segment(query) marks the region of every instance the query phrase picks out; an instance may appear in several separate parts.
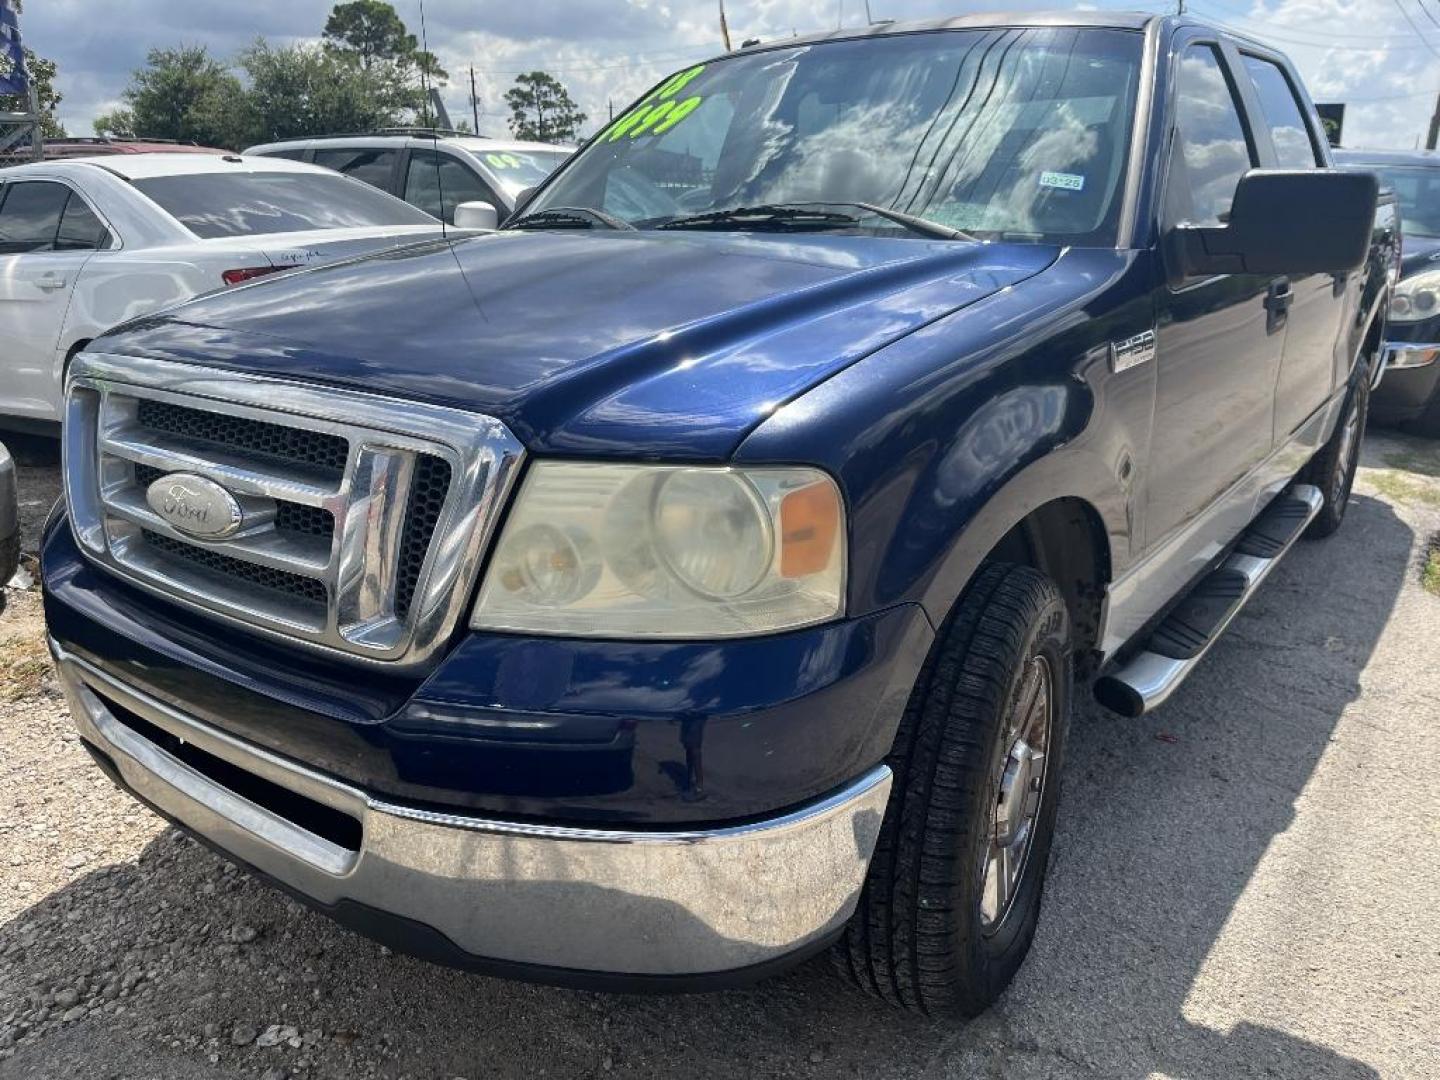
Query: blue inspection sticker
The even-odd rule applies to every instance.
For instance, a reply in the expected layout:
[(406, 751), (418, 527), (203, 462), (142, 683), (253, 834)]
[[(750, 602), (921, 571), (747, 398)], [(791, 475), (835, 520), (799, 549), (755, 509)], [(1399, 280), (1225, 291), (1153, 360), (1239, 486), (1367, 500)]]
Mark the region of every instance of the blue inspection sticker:
[(1084, 175), (1059, 172), (1046, 171), (1041, 173), (1038, 183), (1042, 187), (1064, 190), (1077, 191), (1083, 191), (1085, 180)]

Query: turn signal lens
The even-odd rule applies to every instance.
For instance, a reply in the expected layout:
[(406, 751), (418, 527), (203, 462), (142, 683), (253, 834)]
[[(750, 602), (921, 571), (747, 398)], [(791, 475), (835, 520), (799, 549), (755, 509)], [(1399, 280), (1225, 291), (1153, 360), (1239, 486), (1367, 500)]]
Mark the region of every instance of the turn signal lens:
[(822, 572), (833, 560), (840, 529), (841, 510), (838, 492), (832, 483), (826, 481), (815, 483), (791, 492), (782, 498), (780, 510), (781, 542), (780, 573), (783, 578), (798, 578)]

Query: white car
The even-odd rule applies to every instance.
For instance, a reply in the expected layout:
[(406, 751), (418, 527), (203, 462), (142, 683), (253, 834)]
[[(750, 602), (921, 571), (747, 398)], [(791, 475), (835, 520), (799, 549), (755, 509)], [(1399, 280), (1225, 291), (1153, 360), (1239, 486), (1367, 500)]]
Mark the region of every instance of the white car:
[(282, 270), (417, 242), (440, 235), (439, 221), (402, 201), (328, 169), (277, 158), (161, 153), (58, 160), (0, 169), (0, 416), (43, 424), (59, 420), (64, 371), (70, 357), (105, 329), (196, 295)]
[(497, 139), (441, 130), (403, 128), (382, 130), (371, 134), (297, 139), (258, 145), (244, 151), (248, 154), (283, 157), (318, 164), (363, 180), (455, 225), (456, 206), (469, 202), (485, 202), (495, 207), (501, 220), (512, 213), (519, 195), (541, 183), (573, 154), (575, 148), (543, 143)]

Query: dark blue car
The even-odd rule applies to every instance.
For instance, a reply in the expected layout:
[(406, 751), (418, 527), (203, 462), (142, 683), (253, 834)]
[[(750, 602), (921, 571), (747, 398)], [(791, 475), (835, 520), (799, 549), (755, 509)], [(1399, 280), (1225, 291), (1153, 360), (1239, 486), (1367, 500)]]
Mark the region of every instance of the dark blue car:
[(103, 770), (159, 812), (344, 923), (425, 958), (518, 977), (622, 988), (729, 986), (830, 949), (843, 973), (885, 998), (925, 1012), (975, 1014), (1006, 987), (1035, 933), (1072, 706), (1083, 691), (1132, 716), (1169, 697), (1296, 538), (1337, 529), (1349, 495), (1390, 283), (1370, 268), (1376, 178), (1332, 168), (1319, 122), (1291, 66), (1274, 52), (1187, 19), (1072, 12), (862, 29), (748, 48), (676, 73), (598, 134), (498, 232), (440, 241), (230, 290), (129, 324), (94, 342), (68, 373), (65, 502), (44, 536), (43, 580), (52, 645), (83, 740)]
[(1440, 153), (1429, 151), (1393, 151), (1349, 150), (1335, 152), (1337, 165), (1374, 170), (1399, 200), (1403, 224), (1403, 250), (1398, 279), (1390, 307), (1383, 380), (1373, 394), (1372, 411), (1377, 421), (1404, 426), (1417, 433), (1440, 438)]

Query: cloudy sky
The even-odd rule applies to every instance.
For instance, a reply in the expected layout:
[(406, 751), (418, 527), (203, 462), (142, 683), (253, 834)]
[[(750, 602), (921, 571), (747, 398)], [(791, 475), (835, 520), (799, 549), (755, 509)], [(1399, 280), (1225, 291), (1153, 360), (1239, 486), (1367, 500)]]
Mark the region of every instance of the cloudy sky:
[[(506, 130), (502, 94), (518, 72), (541, 66), (561, 79), (592, 118), (592, 129), (613, 101), (617, 110), (661, 75), (719, 50), (716, 0), (425, 0), (429, 43), (452, 76), (444, 92), (453, 120), (469, 114), (468, 67), (474, 64), (481, 103), (480, 130), (498, 135)], [(1440, 0), (1186, 0), (1189, 9), (1270, 41), (1293, 56), (1317, 100), (1350, 102), (1345, 140), (1348, 145), (1412, 147), (1423, 132), (1440, 87)], [(22, 22), (26, 42), (59, 64), (63, 121), (74, 134), (89, 134), (92, 118), (118, 105), (130, 71), (142, 64), (148, 47), (201, 42), (226, 59), (260, 34), (279, 44), (317, 38), (334, 0), (29, 0)], [(726, 0), (733, 39), (777, 37), (864, 22), (864, 0)], [(869, 0), (875, 18), (929, 18), (975, 8), (948, 0)], [(419, 32), (419, 0), (394, 0), (412, 31)], [(1053, 7), (1057, 4), (1011, 0), (995, 8)], [(1081, 3), (1079, 7), (1146, 5)]]

